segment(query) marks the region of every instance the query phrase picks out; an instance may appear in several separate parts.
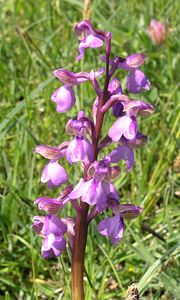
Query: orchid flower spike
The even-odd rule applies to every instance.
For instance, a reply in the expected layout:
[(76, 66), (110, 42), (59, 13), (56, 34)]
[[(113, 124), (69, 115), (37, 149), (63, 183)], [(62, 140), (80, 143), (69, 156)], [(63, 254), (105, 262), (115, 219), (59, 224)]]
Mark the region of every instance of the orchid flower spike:
[[(144, 90), (148, 91), (151, 83), (141, 69), (145, 61), (145, 53), (135, 53), (122, 57), (117, 54), (111, 61), (112, 33), (96, 29), (89, 20), (83, 20), (74, 26), (75, 35), (80, 39), (78, 61), (83, 58), (86, 48), (103, 48), (105, 52), (100, 58), (106, 65), (98, 70), (74, 72), (61, 67), (54, 71), (54, 76), (63, 84), (51, 95), (51, 100), (56, 103), (56, 111), (60, 113), (69, 112), (76, 102), (74, 87), (80, 84), (90, 84), (94, 92), (94, 102), (89, 99), (81, 99), (77, 106), (85, 100), (86, 106), (91, 105), (90, 109), (76, 111), (76, 106), (71, 112), (71, 118), (67, 121), (65, 133), (69, 136), (69, 140), (55, 147), (42, 144), (35, 147), (35, 153), (39, 154), (48, 160), (42, 172), (41, 183), (47, 183), (50, 188), (58, 188), (69, 180), (68, 173), (72, 172), (73, 181), (75, 185), (69, 184), (60, 192), (55, 195), (50, 193), (37, 198), (34, 202), (40, 211), (44, 212), (44, 216), (35, 216), (32, 227), (35, 233), (42, 238), (41, 254), (44, 258), (49, 259), (60, 255), (69, 246), (72, 251), (72, 287), (73, 299), (79, 299), (78, 295), (83, 295), (83, 267), (88, 228), (89, 225), (98, 214), (102, 216), (97, 228), (98, 232), (105, 237), (109, 237), (114, 246), (121, 241), (125, 228), (125, 221), (132, 220), (140, 215), (142, 208), (133, 204), (120, 202), (120, 187), (114, 183), (123, 171), (121, 164), (125, 163), (126, 171), (130, 172), (134, 164), (135, 152), (137, 148), (144, 145), (147, 141), (147, 136), (139, 132), (138, 116), (148, 115), (154, 112), (154, 106), (139, 99), (133, 100), (126, 92), (138, 94)], [(160, 43), (164, 37), (163, 26), (153, 21), (149, 30), (155, 41)], [(125, 81), (116, 72), (122, 69), (127, 71), (126, 88), (122, 88), (120, 80)], [(71, 205), (74, 210), (73, 216), (64, 216), (64, 208)], [(112, 116), (112, 125), (108, 128), (108, 121), (103, 128), (107, 114), (110, 121)], [(61, 165), (66, 158), (69, 172)], [(103, 85), (99, 78), (100, 74), (104, 76)], [(78, 167), (71, 167), (78, 162)], [(110, 144), (112, 149), (107, 151)], [(74, 294), (74, 287), (78, 288)], [(88, 115), (89, 111), (93, 113)], [(77, 113), (77, 117), (73, 116)]]

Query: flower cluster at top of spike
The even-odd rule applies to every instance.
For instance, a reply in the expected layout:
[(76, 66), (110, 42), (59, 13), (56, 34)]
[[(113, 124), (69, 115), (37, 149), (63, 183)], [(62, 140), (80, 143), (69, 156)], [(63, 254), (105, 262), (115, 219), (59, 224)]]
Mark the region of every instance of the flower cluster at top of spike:
[[(86, 19), (75, 25), (75, 32), (80, 39), (78, 61), (84, 57), (86, 48), (99, 48), (105, 46), (105, 56), (101, 55), (100, 60), (107, 65), (96, 71), (74, 73), (66, 69), (58, 69), (54, 71), (54, 76), (64, 84), (52, 94), (51, 100), (56, 103), (56, 110), (60, 113), (69, 111), (75, 103), (76, 99), (73, 87), (87, 81), (91, 83), (96, 95), (92, 108), (92, 117), (87, 116), (84, 111), (80, 111), (76, 117), (67, 121), (66, 132), (71, 138), (55, 147), (40, 145), (34, 150), (48, 160), (41, 175), (41, 183), (47, 183), (49, 188), (55, 188), (65, 184), (67, 185), (56, 198), (44, 196), (34, 200), (39, 209), (46, 212), (47, 216), (35, 216), (32, 227), (35, 232), (43, 238), (42, 249), (42, 257), (47, 258), (59, 256), (66, 247), (67, 240), (73, 248), (74, 229), (76, 222), (76, 218), (61, 218), (61, 211), (69, 202), (79, 214), (81, 211), (83, 201), (91, 207), (87, 217), (87, 222), (91, 222), (99, 213), (103, 216), (104, 210), (109, 210), (111, 215), (100, 222), (97, 228), (100, 234), (104, 236), (109, 236), (114, 246), (122, 239), (124, 228), (124, 219), (133, 219), (141, 213), (142, 208), (131, 204), (121, 204), (114, 182), (121, 172), (121, 161), (125, 161), (127, 173), (132, 169), (134, 162), (134, 148), (144, 145), (148, 138), (138, 131), (137, 116), (151, 114), (154, 110), (153, 106), (140, 100), (134, 100), (124, 93), (119, 79), (115, 77), (116, 70), (123, 69), (127, 71), (126, 88), (127, 92), (137, 94), (144, 90), (149, 90), (151, 83), (140, 68), (145, 61), (145, 57), (143, 53), (132, 54), (126, 57), (118, 57), (110, 58), (111, 52), (111, 43), (112, 33), (99, 30), (95, 30), (92, 24)], [(70, 165), (80, 162), (84, 174), (75, 187), (68, 183), (68, 173), (60, 163), (61, 158), (66, 158)], [(112, 110), (112, 121), (114, 116), (115, 120), (107, 132), (103, 133), (104, 137), (97, 142), (96, 127), (98, 121), (98, 109), (103, 115)], [(115, 145), (114, 149), (107, 154), (103, 156), (103, 149), (111, 144)], [(101, 87), (98, 78), (101, 74), (105, 76), (105, 86)], [(105, 99), (103, 105), (99, 105), (101, 97)], [(101, 159), (97, 159), (97, 151), (101, 153)]]

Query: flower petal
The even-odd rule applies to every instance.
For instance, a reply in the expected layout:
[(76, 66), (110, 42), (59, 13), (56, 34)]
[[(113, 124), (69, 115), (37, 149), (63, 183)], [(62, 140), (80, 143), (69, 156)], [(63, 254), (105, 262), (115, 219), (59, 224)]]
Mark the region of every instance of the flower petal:
[(67, 226), (61, 221), (61, 219), (54, 215), (47, 215), (45, 220), (44, 223), (41, 233), (46, 236), (52, 233), (55, 235), (60, 235), (64, 234), (67, 230)]
[(58, 198), (41, 197), (39, 198), (38, 198), (33, 202), (36, 204), (38, 204), (38, 208), (45, 211), (49, 214), (54, 215), (52, 214), (57, 214), (60, 210), (68, 201), (68, 197), (65, 198), (67, 199), (58, 200)]
[(154, 112), (154, 107), (150, 104), (140, 100), (135, 100), (137, 101), (129, 101), (128, 103), (124, 103), (124, 111), (129, 112), (130, 115), (132, 116), (136, 116), (138, 114), (142, 115), (146, 115), (150, 114)]
[(120, 204), (116, 205), (113, 209), (113, 213), (116, 214), (120, 214), (121, 217), (127, 219), (133, 219), (137, 217), (142, 212), (142, 208), (138, 206), (136, 206), (132, 204)]
[(38, 234), (40, 234), (43, 227), (44, 223), (46, 217), (42, 216), (34, 216), (33, 221), (34, 221), (32, 225), (32, 230)]
[(84, 182), (83, 186), (82, 187), (82, 201), (88, 203), (90, 205), (95, 205), (97, 202), (97, 185), (98, 185), (94, 179), (91, 179), (91, 180)]
[(41, 253), (44, 258), (48, 259), (50, 258), (59, 256), (64, 249), (65, 251), (66, 243), (66, 242), (63, 236), (56, 236), (52, 233), (53, 234), (49, 234), (44, 240), (42, 244)]
[(58, 147), (54, 147), (43, 145), (38, 145), (37, 147), (36, 145), (35, 152), (38, 153), (44, 157), (48, 159), (58, 159), (63, 157), (64, 155), (64, 154)]
[(68, 70), (64, 69), (58, 69), (54, 71), (54, 76), (56, 77), (62, 82), (66, 85), (67, 85), (71, 86), (76, 84), (77, 83), (77, 79), (76, 78), (75, 73), (72, 72)]
[(140, 93), (143, 89), (148, 90), (150, 89), (150, 83), (148, 79), (142, 71), (138, 69), (134, 70), (131, 70), (127, 78), (127, 82), (126, 85), (129, 92), (134, 93)]
[(50, 182), (50, 185), (57, 186), (58, 186), (64, 183), (68, 180), (68, 176), (64, 168), (56, 161), (51, 160), (45, 167), (42, 173), (41, 180), (41, 182), (46, 183), (46, 182)]
[(59, 88), (52, 94), (51, 99), (52, 101), (57, 103), (56, 111), (62, 113), (70, 110), (75, 103), (75, 101), (76, 101), (74, 92), (72, 88), (67, 86), (63, 86)]
[(117, 215), (112, 217), (111, 217), (101, 221), (98, 226), (98, 228), (97, 228), (100, 234), (104, 236), (110, 236), (111, 240), (111, 242), (115, 245), (121, 240), (123, 235), (124, 229), (124, 224), (122, 219)]
[(126, 168), (128, 172), (131, 170), (134, 163), (134, 153), (133, 149), (125, 145), (120, 145), (120, 146), (113, 150), (109, 155), (110, 158), (112, 163), (118, 163), (122, 158), (126, 163)]
[(103, 40), (97, 35), (93, 35), (91, 34), (89, 35), (81, 41), (79, 45), (79, 49), (80, 55), (75, 59), (80, 60), (81, 60), (84, 55), (85, 49), (86, 48), (97, 48), (102, 46), (103, 44)]
[(91, 143), (86, 138), (82, 137), (81, 138), (77, 137), (76, 138), (72, 140), (67, 149), (66, 154), (67, 159), (71, 165), (74, 162), (81, 161), (85, 161), (86, 157), (87, 158), (91, 161), (93, 158), (93, 147)]
[(101, 212), (106, 209), (107, 205), (107, 196), (110, 192), (109, 185), (109, 183), (107, 183), (100, 181), (96, 190), (97, 190), (96, 200), (97, 206), (98, 211)]
[(84, 183), (84, 179), (82, 177), (79, 182), (75, 187), (71, 193), (69, 194), (69, 198), (72, 199), (76, 199), (82, 196), (82, 188)]
[(126, 63), (129, 67), (137, 69), (139, 67), (143, 64), (144, 64), (145, 60), (146, 57), (144, 53), (136, 53), (129, 55), (126, 59)]
[(123, 134), (127, 139), (131, 139), (130, 140), (135, 138), (137, 130), (136, 120), (127, 116), (122, 116), (116, 120), (110, 129), (108, 134), (111, 139), (116, 142), (119, 141)]

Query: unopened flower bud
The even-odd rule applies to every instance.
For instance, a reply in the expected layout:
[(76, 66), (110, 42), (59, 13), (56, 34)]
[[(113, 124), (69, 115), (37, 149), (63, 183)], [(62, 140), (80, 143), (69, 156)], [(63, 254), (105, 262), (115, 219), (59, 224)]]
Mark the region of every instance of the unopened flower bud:
[(106, 54), (109, 55), (110, 55), (111, 49), (111, 43), (112, 33), (110, 32), (109, 31), (106, 35)]
[(80, 119), (85, 117), (85, 112), (84, 111), (80, 111), (79, 110), (77, 119), (80, 120)]

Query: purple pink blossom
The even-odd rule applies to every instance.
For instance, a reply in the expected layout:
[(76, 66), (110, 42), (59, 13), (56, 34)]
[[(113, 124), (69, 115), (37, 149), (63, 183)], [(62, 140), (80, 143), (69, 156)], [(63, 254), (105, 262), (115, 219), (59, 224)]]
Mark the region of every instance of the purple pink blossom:
[(149, 26), (148, 25), (147, 31), (153, 43), (153, 44), (158, 45), (162, 44), (165, 40), (167, 35), (167, 32), (166, 27), (164, 23), (154, 19), (152, 19)]

